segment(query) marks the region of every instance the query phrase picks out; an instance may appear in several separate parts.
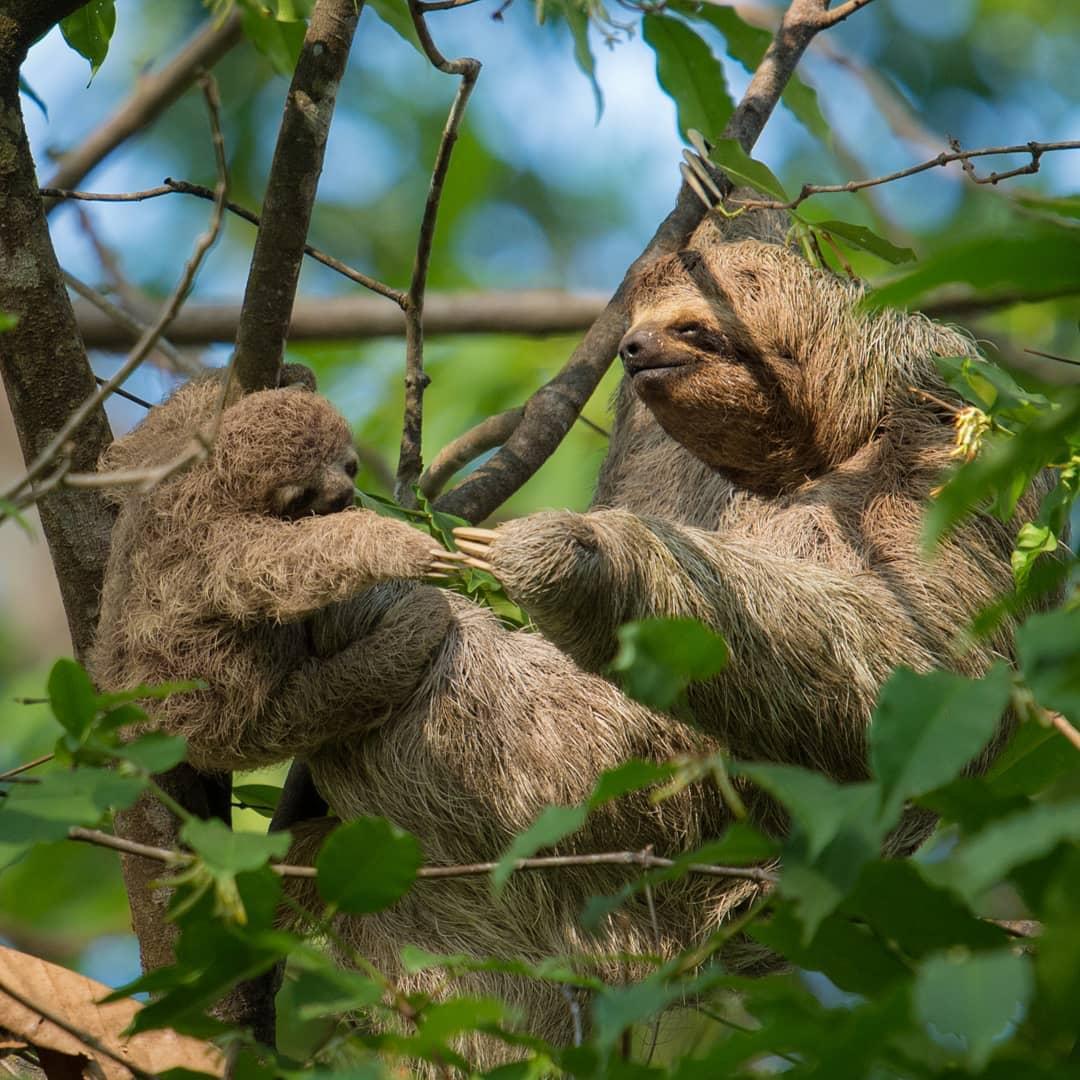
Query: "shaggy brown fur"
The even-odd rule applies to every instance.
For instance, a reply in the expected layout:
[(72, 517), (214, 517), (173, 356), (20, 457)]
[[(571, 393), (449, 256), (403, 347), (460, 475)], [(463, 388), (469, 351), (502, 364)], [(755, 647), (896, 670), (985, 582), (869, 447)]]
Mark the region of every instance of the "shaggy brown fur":
[[(351, 507), (356, 460), (347, 424), (325, 400), (303, 389), (253, 393), (227, 409), (210, 458), (143, 495), (132, 488), (118, 489), (114, 496), (121, 509), (113, 535), (98, 631), (89, 664), (101, 690), (117, 690), (146, 682), (202, 678), (208, 689), (174, 696), (152, 708), (158, 725), (189, 738), (189, 761), (205, 770), (247, 768), (313, 749), (341, 730), (357, 733), (407, 697), (446, 629), (445, 605), (409, 599), (372, 614), (368, 627), (379, 642), (390, 637), (410, 647), (392, 651), (393, 665), (369, 671), (363, 645), (351, 644), (330, 659), (318, 639), (331, 633), (336, 610), (323, 610), (380, 579), (423, 575), (431, 542), (416, 529)], [(102, 455), (102, 469), (146, 468), (170, 460), (211, 417), (221, 388), (217, 379), (190, 382)]]
[[(633, 756), (659, 760), (727, 745), (739, 757), (802, 763), (844, 780), (866, 776), (865, 729), (877, 689), (896, 663), (977, 673), (1011, 650), (1010, 629), (965, 651), (956, 635), (983, 602), (1009, 585), (1010, 529), (982, 517), (967, 522), (929, 563), (918, 553), (918, 517), (950, 447), (949, 420), (908, 390), (915, 385), (947, 398), (930, 357), (971, 351), (966, 338), (917, 317), (856, 314), (857, 288), (809, 267), (745, 219), (725, 239), (712, 225), (639, 285), (633, 331), (655, 333), (688, 370), (627, 378), (593, 512), (538, 514), (500, 527), (490, 557), (512, 595), (533, 615), (545, 636), (512, 632), (467, 599), (421, 586), (379, 585), (325, 609), (304, 637), (274, 623), (263, 591), (287, 590), (294, 611), (308, 614), (353, 590), (339, 561), (350, 535), (349, 570), (363, 562), (365, 579), (416, 571), (412, 546), (393, 524), (353, 512), (286, 524), (268, 517), (262, 503), (244, 519), (266, 543), (249, 541), (222, 489), (238, 495), (270, 469), (276, 486), (292, 482), (287, 457), (256, 396), (239, 405), (276, 450), (250, 469), (241, 455), (219, 459), (213, 483), (196, 480), (130, 503), (116, 535), (99, 653), (112, 685), (183, 674), (207, 676), (226, 707), (220, 720), (210, 697), (188, 712), (163, 710), (160, 721), (188, 735), (194, 760), (221, 768), (306, 752), (319, 787), (339, 817), (384, 814), (420, 838), (427, 861), (446, 864), (495, 858), (545, 806), (583, 801), (601, 771)], [(749, 883), (693, 879), (658, 891), (655, 923), (643, 902), (633, 901), (592, 939), (577, 921), (585, 897), (614, 889), (627, 875), (614, 869), (515, 874), (500, 901), (481, 877), (422, 882), (388, 911), (339, 923), (340, 933), (408, 992), (445, 993), (442, 972), (407, 973), (397, 955), (404, 943), (436, 952), (518, 957), (651, 951), (667, 957), (704, 936), (755, 893)], [(649, 615), (695, 615), (724, 633), (733, 652), (728, 670), (690, 693), (697, 726), (628, 701), (598, 673), (612, 656), (620, 623)], [(701, 786), (656, 806), (637, 796), (603, 807), (561, 851), (685, 850), (721, 832), (729, 819), (715, 791)], [(458, 990), (496, 994), (521, 1008), (526, 1028), (564, 1044), (573, 1037), (573, 1011), (562, 993), (507, 975), (465, 976)], [(485, 1067), (506, 1056), (488, 1040), (470, 1037), (461, 1049)], [(279, 537), (310, 528), (304, 561), (287, 560)], [(200, 625), (211, 597), (243, 596), (244, 602)], [(207, 587), (233, 573), (235, 543), (242, 546), (243, 585)], [(634, 395), (639, 386), (659, 418), (705, 462), (668, 436)], [(620, 963), (599, 963), (603, 976), (616, 982), (636, 973)], [(751, 808), (766, 829), (778, 824), (767, 801)], [(307, 833), (291, 859), (309, 858), (318, 836)], [(140, 453), (164, 456), (148, 429)], [(755, 958), (732, 953), (728, 963), (745, 970)], [(922, 826), (915, 823), (895, 846), (908, 847)], [(684, 319), (701, 325), (694, 335), (678, 335)]]

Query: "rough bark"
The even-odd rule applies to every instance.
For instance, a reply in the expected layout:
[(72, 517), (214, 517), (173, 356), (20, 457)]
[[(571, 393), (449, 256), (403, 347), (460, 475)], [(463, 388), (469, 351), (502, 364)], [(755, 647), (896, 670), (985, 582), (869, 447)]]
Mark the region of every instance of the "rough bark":
[(276, 386), (332, 115), (362, 5), (361, 0), (317, 0), (286, 101), (262, 210), (262, 223), (256, 241), (246, 287), (236, 347), (235, 372), (239, 385), (246, 391)]

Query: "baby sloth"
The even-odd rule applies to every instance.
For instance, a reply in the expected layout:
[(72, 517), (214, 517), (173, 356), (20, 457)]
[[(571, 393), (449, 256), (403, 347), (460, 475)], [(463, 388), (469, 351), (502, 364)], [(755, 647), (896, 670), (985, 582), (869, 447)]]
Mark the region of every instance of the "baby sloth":
[[(345, 640), (334, 656), (326, 656), (325, 641), (342, 639), (334, 620), (357, 619), (341, 604), (377, 580), (423, 576), (429, 562), (430, 539), (405, 525), (352, 507), (357, 459), (345, 421), (322, 397), (300, 387), (250, 394), (226, 409), (209, 458), (144, 493), (129, 487), (114, 492), (121, 511), (113, 532), (99, 627), (90, 658), (91, 672), (103, 692), (168, 680), (203, 679), (207, 689), (174, 695), (151, 708), (157, 726), (188, 737), (190, 762), (206, 770), (248, 768), (311, 750), (337, 731), (360, 731), (410, 692), (446, 627), (445, 604), (397, 606), (392, 593), (363, 612), (364, 630), (410, 643), (410, 650), (387, 649), (380, 663), (380, 693), (356, 693), (356, 679), (371, 678), (364, 648)], [(192, 381), (104, 453), (102, 469), (150, 468), (174, 457), (211, 418), (221, 389), (218, 378)], [(388, 655), (416, 671), (386, 668)]]

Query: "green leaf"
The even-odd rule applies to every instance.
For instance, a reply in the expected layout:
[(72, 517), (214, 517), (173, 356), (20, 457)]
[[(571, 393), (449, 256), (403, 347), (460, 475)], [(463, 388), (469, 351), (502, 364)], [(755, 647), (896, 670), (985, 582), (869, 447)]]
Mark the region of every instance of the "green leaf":
[(918, 269), (875, 290), (867, 298), (866, 303), (872, 307), (895, 306), (904, 307), (938, 287), (954, 283), (965, 283), (979, 290), (1004, 289), (1012, 288), (1026, 290), (1037, 281), (1041, 290), (1080, 290), (1080, 261), (1076, 257), (1076, 237), (1072, 231), (1031, 225), (1018, 219), (1011, 227), (998, 231), (984, 230), (974, 237), (946, 247), (922, 259)]
[(128, 762), (149, 773), (162, 773), (183, 761), (186, 755), (186, 739), (180, 736), (170, 736), (161, 732), (150, 732), (130, 742), (122, 744), (113, 754), (117, 759)]
[(801, 967), (822, 972), (843, 991), (874, 996), (905, 979), (909, 973), (901, 960), (866, 926), (855, 923), (846, 915), (832, 915), (824, 919), (811, 937), (807, 939), (790, 903), (781, 903), (771, 918), (753, 922), (748, 929), (748, 935)]
[(257, 50), (265, 56), (278, 74), (287, 77), (291, 76), (296, 66), (307, 30), (302, 22), (279, 21), (269, 11), (260, 7), (244, 5), (242, 12), (242, 25), (245, 36), (250, 40)]
[(945, 862), (928, 865), (923, 872), (930, 880), (950, 888), (971, 902), (975, 901), (988, 889), (999, 882), (1015, 868), (1040, 859), (1049, 853), (1062, 841), (1080, 841), (1080, 801), (1074, 800), (1069, 802), (1037, 804), (1028, 809), (996, 821), (959, 845)]
[(502, 889), (514, 869), (514, 865), (519, 859), (531, 857), (539, 850), (553, 846), (582, 827), (590, 811), (616, 798), (654, 785), (669, 778), (677, 771), (676, 766), (667, 764), (661, 765), (632, 759), (600, 775), (589, 798), (584, 804), (576, 806), (554, 806), (546, 808), (527, 830), (517, 836), (500, 860), (492, 875), (493, 885), (497, 891)]
[(545, 808), (528, 829), (518, 835), (500, 859), (492, 874), (493, 886), (500, 891), (513, 872), (515, 864), (519, 859), (531, 857), (538, 850), (552, 846), (582, 827), (588, 814), (588, 805), (566, 807), (554, 806)]
[(854, 886), (862, 866), (877, 856), (884, 830), (877, 811), (881, 798), (880, 788), (872, 783), (837, 785), (825, 777), (795, 766), (764, 764), (736, 765), (732, 771), (747, 775), (791, 810), (792, 832), (784, 848), (780, 892), (796, 903), (803, 926), (803, 944), (809, 943), (824, 919), (838, 907)]
[(102, 710), (108, 710), (121, 705), (130, 704), (144, 699), (155, 700), (163, 700), (175, 694), (207, 689), (207, 682), (200, 680), (183, 680), (151, 684), (142, 684), (126, 690), (101, 694), (98, 697), (98, 707)]
[(368, 4), (375, 12), (377, 16), (415, 49), (426, 59), (405, 0), (368, 0)]
[(5, 332), (15, 328), (19, 324), (20, 316), (15, 314), (0, 311), (0, 332)]
[(927, 881), (920, 872), (917, 864), (909, 860), (876, 860), (864, 867), (856, 888), (842, 907), (840, 914), (863, 921), (874, 929), (879, 939), (890, 943), (915, 959), (955, 946), (962, 946), (973, 949), (985, 949), (1006, 946), (1010, 940), (1003, 929), (976, 916), (950, 892)]
[(709, 156), (711, 161), (722, 168), (736, 183), (744, 184), (757, 189), (771, 196), (776, 200), (786, 202), (790, 201), (781, 183), (764, 164), (750, 157), (735, 139), (719, 139), (714, 141)]
[[(48, 118), (48, 110), (44, 100), (37, 94), (33, 88), (21, 74), (19, 77), (19, 90), (37, 106), (47, 120)], [(10, 319), (17, 319), (17, 316), (10, 315), (0, 312), (0, 330), (9, 329), (15, 324), (5, 325), (5, 320)]]
[(1024, 678), (1040, 705), (1059, 711), (1075, 723), (1080, 723), (1080, 609), (1058, 611), (1032, 616), (1016, 633), (1016, 646)]
[(962, 356), (935, 358), (935, 364), (950, 386), (970, 402), (998, 418), (1003, 416), (1022, 421), (1031, 421), (1052, 405), (1045, 395), (1032, 392), (1021, 386), (1004, 370), (997, 365), (978, 357)]
[(85, 670), (73, 660), (62, 658), (53, 665), (48, 678), (47, 690), (52, 710), (57, 719), (72, 736), (81, 740), (92, 725), (98, 710), (98, 705), (96, 692)]
[(246, 808), (252, 809), (267, 817), (271, 817), (280, 799), (282, 792), (281, 788), (273, 785), (263, 784), (244, 784), (233, 786), (233, 795), (235, 799), (245, 804)]
[(381, 984), (358, 972), (338, 967), (330, 958), (313, 956), (303, 953), (290, 958), (290, 972), (295, 973), (295, 986), (298, 1018), (303, 1021), (339, 1014), (377, 1004), (383, 998), (385, 991)]
[(1030, 522), (1023, 524), (1017, 535), (1016, 546), (1010, 557), (1015, 582), (1018, 588), (1022, 588), (1028, 580), (1035, 561), (1041, 554), (1051, 554), (1059, 548), (1060, 544), (1057, 536), (1049, 525), (1040, 525)]
[[(712, 3), (697, 4), (684, 2), (675, 4), (673, 8), (688, 18), (707, 21), (724, 36), (728, 55), (739, 63), (750, 73), (754, 74), (774, 36), (767, 30), (748, 24), (740, 17), (735, 8)], [(829, 126), (819, 106), (816, 91), (794, 74), (784, 90), (782, 100), (801, 123), (815, 136), (823, 142), (828, 142), (830, 134)]]
[(643, 22), (643, 40), (655, 51), (657, 76), (662, 89), (675, 101), (679, 131), (686, 141), (691, 128), (702, 131), (711, 139), (718, 137), (723, 131), (734, 110), (734, 104), (727, 90), (723, 67), (704, 40), (685, 23), (665, 15), (651, 13), (645, 15)]
[(867, 227), (835, 220), (808, 223), (812, 229), (825, 232), (858, 249), (867, 251), (892, 264), (900, 264), (916, 260), (916, 253), (910, 248), (897, 246), (875, 233)]
[(422, 861), (420, 845), (414, 837), (381, 817), (360, 817), (335, 829), (322, 846), (317, 861), (319, 891), (326, 901), (344, 911), (354, 914), (370, 913), (386, 908), (402, 896), (412, 885)]
[(106, 58), (111, 37), (115, 28), (116, 18), (114, 0), (90, 0), (85, 5), (60, 21), (61, 32), (67, 44), (90, 63), (91, 81)]
[(923, 524), (923, 542), (930, 547), (950, 531), (973, 509), (984, 506), (999, 519), (1008, 520), (1014, 512), (1018, 501), (1042, 467), (1071, 457), (1071, 442), (1080, 426), (1080, 395), (1065, 401), (1062, 407), (1045, 411), (1016, 435), (990, 435), (975, 459), (959, 467), (929, 505)]
[(961, 951), (941, 954), (926, 961), (916, 977), (914, 1000), (916, 1013), (932, 1037), (946, 1048), (959, 1050), (959, 1055), (972, 1069), (981, 1069), (989, 1058), (996, 1041), (1024, 1019), (1033, 989), (1033, 980), (1029, 958), (1004, 951), (968, 954)]
[(596, 109), (596, 120), (598, 124), (603, 112), (603, 95), (596, 74), (596, 62), (589, 40), (589, 19), (586, 11), (578, 8), (572, 3), (567, 3), (565, 10), (566, 20), (574, 42), (574, 58), (578, 67), (588, 80), (593, 92)]
[(898, 821), (905, 800), (929, 791), (949, 781), (985, 747), (997, 729), (1011, 692), (1011, 674), (1001, 661), (981, 680), (971, 680), (941, 670), (920, 675), (902, 668), (893, 673), (881, 691), (869, 731), (870, 751), (873, 772), (881, 786), (881, 817), (887, 827)]
[(985, 781), (994, 794), (1002, 797), (1016, 795), (1037, 795), (1058, 778), (1065, 775), (1076, 767), (1075, 751), (1056, 731), (1033, 722), (1025, 722), (1019, 726), (1002, 752), (998, 756), (986, 775)]
[(697, 620), (653, 618), (625, 623), (618, 631), (619, 651), (611, 666), (614, 671), (622, 673), (621, 682), (626, 693), (637, 700), (658, 709), (670, 708), (690, 682), (706, 679), (720, 672), (727, 662), (728, 650), (723, 638)]
[(255, 833), (234, 832), (218, 819), (192, 819), (185, 823), (181, 831), (181, 839), (191, 847), (212, 870), (234, 875), (259, 869), (271, 859), (285, 857), (291, 841), (289, 834), (284, 832), (263, 835)]
[(107, 810), (128, 808), (146, 786), (140, 778), (122, 776), (112, 770), (85, 767), (75, 770), (57, 770), (34, 778), (37, 782), (14, 785), (0, 803), (0, 867), (11, 861), (36, 842), (58, 840), (66, 837), (71, 826), (95, 826)]
[(1080, 195), (1076, 195), (1056, 197), (1013, 192), (1011, 197), (1021, 205), (1035, 211), (1067, 218), (1080, 219)]

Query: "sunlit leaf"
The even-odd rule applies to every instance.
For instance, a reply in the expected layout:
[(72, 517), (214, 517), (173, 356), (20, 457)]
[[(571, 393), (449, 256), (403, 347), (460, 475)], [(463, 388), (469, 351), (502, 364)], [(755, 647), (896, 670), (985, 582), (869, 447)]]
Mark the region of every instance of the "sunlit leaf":
[(57, 719), (72, 736), (79, 739), (89, 730), (97, 713), (98, 707), (96, 691), (82, 666), (70, 659), (62, 658), (54, 664), (49, 676), (47, 685), (51, 708)]
[(337, 828), (326, 839), (317, 858), (318, 888), (325, 901), (346, 912), (361, 914), (378, 911), (390, 905), (405, 893), (412, 884), (422, 860), (420, 845), (414, 837), (382, 818), (360, 817)]
[(710, 160), (723, 169), (735, 183), (748, 185), (761, 191), (779, 201), (786, 202), (790, 201), (781, 183), (764, 164), (750, 157), (735, 139), (719, 139), (714, 141), (709, 153)]
[(368, 5), (374, 10), (377, 16), (415, 49), (426, 59), (405, 0), (367, 0)]
[[(689, 18), (707, 21), (724, 35), (728, 55), (738, 62), (751, 74), (756, 70), (774, 36), (767, 30), (753, 26), (743, 20), (736, 8), (713, 3), (698, 4), (683, 2), (675, 5), (675, 9)], [(783, 91), (782, 101), (811, 133), (823, 142), (829, 142), (830, 128), (819, 106), (816, 92), (795, 73)]]
[(935, 288), (952, 283), (964, 283), (982, 290), (1011, 287), (1028, 290), (1033, 282), (1038, 282), (1041, 289), (1074, 289), (1080, 293), (1080, 259), (1076, 259), (1076, 236), (1068, 230), (1058, 230), (1026, 224), (1007, 230), (987, 230), (930, 254), (924, 254), (918, 269), (875, 290), (867, 296), (869, 306), (906, 306)]
[(274, 858), (281, 858), (287, 853), (290, 843), (289, 834), (284, 832), (265, 834), (233, 831), (217, 819), (193, 819), (185, 823), (181, 831), (181, 838), (208, 864), (216, 869), (234, 874), (258, 869)]
[(115, 28), (116, 18), (114, 0), (90, 0), (85, 5), (60, 21), (61, 32), (68, 45), (86, 59), (90, 65), (92, 79), (106, 58), (111, 37)]
[(1000, 662), (983, 678), (975, 681), (940, 670), (919, 675), (904, 668), (896, 670), (882, 689), (869, 731), (872, 768), (882, 790), (881, 812), (884, 823), (891, 826), (898, 818), (906, 800), (934, 789), (949, 781), (983, 749), (996, 731), (1011, 692), (1011, 676), (1006, 666)]
[(656, 708), (665, 709), (674, 704), (680, 694), (691, 682), (708, 678), (722, 671), (728, 659), (727, 647), (722, 637), (695, 619), (670, 619), (654, 618), (625, 623), (618, 630), (620, 648), (611, 668), (618, 673), (624, 690), (635, 699)]
[(676, 103), (678, 129), (686, 141), (690, 129), (701, 131), (710, 139), (719, 138), (735, 107), (726, 87), (726, 81), (722, 65), (699, 35), (683, 22), (669, 16), (653, 13), (646, 15), (643, 21), (643, 38), (656, 54), (657, 76), (662, 88)]
[(269, 11), (258, 6), (245, 5), (242, 9), (242, 25), (245, 36), (250, 40), (257, 50), (269, 60), (277, 74), (288, 77), (293, 73), (302, 48), (306, 30), (303, 22), (280, 21)]
[(864, 226), (835, 220), (811, 222), (811, 229), (825, 232), (860, 250), (865, 250), (891, 264), (898, 264), (915, 261), (917, 254), (910, 248), (898, 246)]

